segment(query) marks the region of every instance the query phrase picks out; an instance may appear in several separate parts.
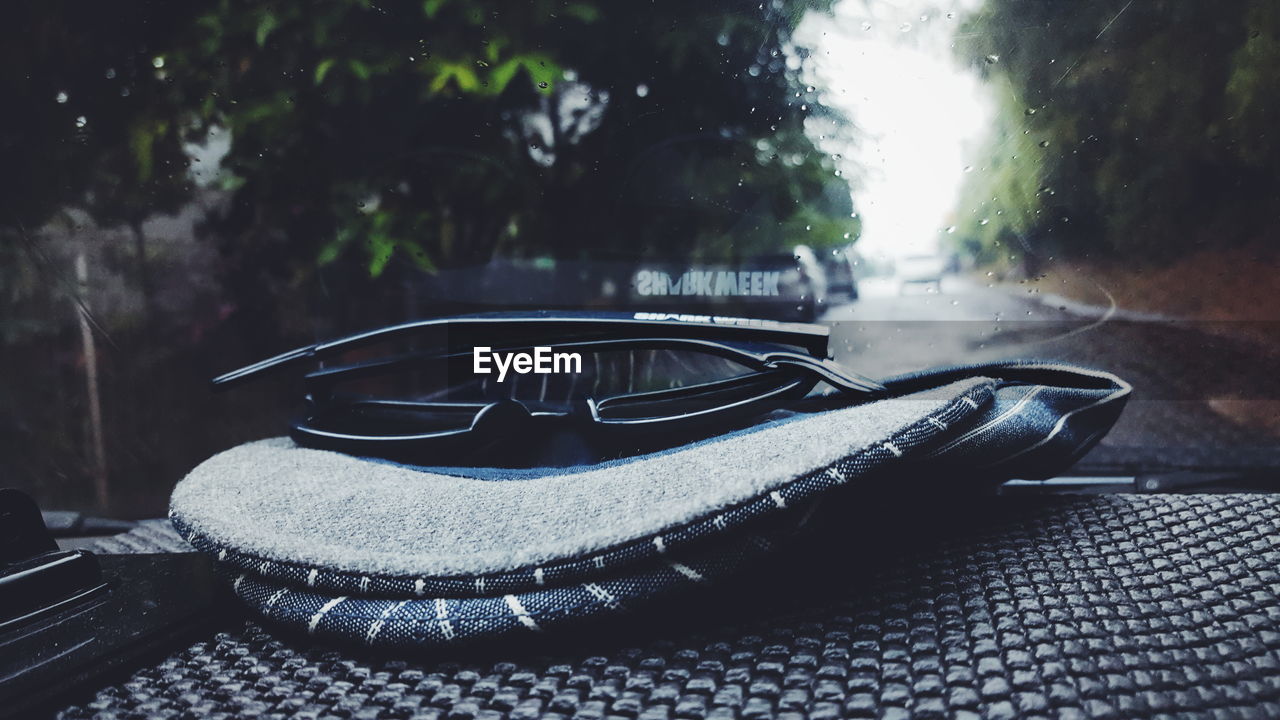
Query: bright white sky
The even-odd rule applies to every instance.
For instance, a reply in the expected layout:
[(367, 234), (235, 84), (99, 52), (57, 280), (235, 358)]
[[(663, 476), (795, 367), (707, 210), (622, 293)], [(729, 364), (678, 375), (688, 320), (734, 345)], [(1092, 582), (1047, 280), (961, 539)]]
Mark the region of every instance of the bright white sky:
[(981, 5), (982, 0), (844, 0), (836, 5), (834, 20), (822, 13), (809, 13), (796, 32), (796, 43), (814, 49), (806, 73), (823, 103), (845, 114), (857, 127), (858, 143), (822, 141), (823, 149), (840, 155), (845, 176), (854, 180), (854, 203), (864, 225), (858, 249), (866, 257), (894, 257), (935, 251), (941, 233), (955, 221), (957, 200), (967, 164), (972, 163), (994, 115), (994, 100), (975, 74), (956, 55), (952, 40), (964, 17)]

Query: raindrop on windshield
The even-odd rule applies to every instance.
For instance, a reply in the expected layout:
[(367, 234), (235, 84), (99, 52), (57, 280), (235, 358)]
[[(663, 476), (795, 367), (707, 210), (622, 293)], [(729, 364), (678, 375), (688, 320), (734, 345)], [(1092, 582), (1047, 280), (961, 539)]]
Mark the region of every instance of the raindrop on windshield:
[(87, 118), (83, 115), (76, 118), (75, 124), (77, 128), (84, 128), (87, 124)]
[(990, 54), (985, 57), (985, 61), (989, 64), (996, 64), (1000, 60), (999, 55), (994, 54)]
[(649, 93), (649, 87), (643, 83), (636, 86), (636, 95), (641, 98), (647, 97)]
[(1045, 148), (1049, 147), (1050, 143), (1048, 140), (1044, 140), (1039, 143), (1039, 147)]
[(946, 228), (946, 233), (949, 234), (953, 234), (956, 230), (956, 226), (953, 225)]
[(61, 91), (56, 94), (55, 99), (58, 104), (65, 104), (69, 98), (68, 94), (64, 91)]
[(907, 22), (903, 22), (899, 27), (899, 31), (904, 33), (909, 32), (912, 28), (911, 23)]
[(163, 56), (155, 56), (152, 61), (153, 68), (160, 69), (165, 66), (165, 61)]
[(861, 29), (864, 31), (870, 31), (873, 27), (870, 22), (863, 22), (861, 25)]
[(542, 81), (538, 83), (538, 87), (541, 89), (546, 89), (549, 87), (549, 83), (545, 81)]

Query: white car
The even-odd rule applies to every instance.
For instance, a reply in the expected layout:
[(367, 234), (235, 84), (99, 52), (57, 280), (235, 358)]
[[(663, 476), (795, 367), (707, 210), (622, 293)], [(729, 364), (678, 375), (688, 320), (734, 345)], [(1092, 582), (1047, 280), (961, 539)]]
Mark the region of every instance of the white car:
[(911, 255), (899, 259), (896, 264), (896, 278), (898, 282), (900, 292), (905, 292), (909, 285), (919, 285), (932, 286), (936, 291), (941, 292), (941, 282), (946, 266), (944, 258), (936, 255)]

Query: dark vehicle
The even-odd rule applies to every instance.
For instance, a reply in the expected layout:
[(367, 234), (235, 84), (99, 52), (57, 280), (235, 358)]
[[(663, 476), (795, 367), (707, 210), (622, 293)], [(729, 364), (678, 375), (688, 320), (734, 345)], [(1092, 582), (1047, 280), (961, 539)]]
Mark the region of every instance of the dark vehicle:
[(832, 249), (821, 255), (821, 262), (826, 280), (827, 304), (840, 301), (855, 301), (859, 297), (857, 281), (858, 271), (857, 266), (858, 262), (857, 253), (849, 246)]
[(817, 318), (829, 296), (826, 270), (808, 246), (797, 245), (788, 253), (753, 254), (735, 262), (680, 263), (643, 263), (638, 266), (631, 279), (627, 306), (636, 309), (695, 311), (807, 322)]
[[(836, 256), (833, 262), (820, 262), (814, 252), (805, 246), (797, 246), (790, 252), (762, 253), (731, 260), (698, 261), (689, 259), (636, 261), (631, 259), (563, 260), (548, 257), (516, 260), (498, 257), (480, 265), (440, 269), (417, 282), (417, 298), (434, 312), (545, 308), (583, 308), (644, 311), (699, 312), (783, 320), (813, 321), (829, 303), (849, 299), (852, 278), (843, 256)], [(840, 292), (832, 293), (827, 285), (828, 272), (845, 273)]]

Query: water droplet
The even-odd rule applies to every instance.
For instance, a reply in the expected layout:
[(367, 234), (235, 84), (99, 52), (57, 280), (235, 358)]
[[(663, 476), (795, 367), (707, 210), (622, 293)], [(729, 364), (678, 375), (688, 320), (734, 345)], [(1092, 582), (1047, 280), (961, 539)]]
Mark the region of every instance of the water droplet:
[(869, 22), (863, 22), (861, 25), (861, 29), (864, 31), (868, 31), (872, 30), (873, 25)]
[(907, 22), (903, 22), (899, 27), (899, 31), (903, 33), (909, 32), (912, 28), (911, 23)]
[(994, 54), (990, 54), (985, 57), (986, 63), (991, 64), (995, 64), (999, 62), (999, 55)]
[(946, 228), (946, 233), (949, 234), (954, 234), (956, 230), (956, 226), (953, 225)]
[(106, 79), (114, 79), (116, 76), (116, 70), (113, 68), (107, 68), (104, 74)]
[(989, 220), (988, 218), (984, 218), (980, 220), (979, 224), (982, 226), (989, 224)]
[(843, 239), (850, 239), (851, 235), (851, 233), (847, 232), (843, 234)]
[(948, 12), (947, 14), (946, 12), (946, 18), (949, 20), (954, 19), (956, 13), (952, 12)]
[(803, 111), (807, 111), (808, 109), (807, 104), (803, 104), (800, 106), (800, 110)]
[(68, 94), (64, 91), (60, 91), (56, 94), (55, 99), (58, 104), (63, 104), (67, 103), (69, 98)]
[(76, 118), (75, 124), (77, 128), (84, 128), (87, 124), (87, 118), (83, 115)]
[(806, 231), (811, 231), (811, 225), (806, 225), (805, 228)]
[(155, 56), (152, 61), (153, 68), (160, 69), (165, 66), (165, 60), (163, 56)]
[(1027, 116), (1032, 116), (1036, 114), (1037, 110), (1034, 108), (1028, 108), (1023, 112)]
[(963, 169), (963, 172), (968, 173), (972, 172), (973, 168), (969, 165), (965, 165)]
[(643, 83), (636, 86), (635, 92), (638, 97), (642, 98), (646, 97), (649, 93), (649, 87)]
[(549, 83), (545, 81), (542, 81), (538, 83), (538, 87), (541, 89), (546, 89), (549, 87)]
[(1049, 147), (1050, 143), (1050, 141), (1046, 140), (1044, 140), (1039, 143), (1040, 148), (1045, 148)]
[(810, 93), (814, 92), (816, 89), (814, 86), (810, 85), (806, 87), (805, 92)]

